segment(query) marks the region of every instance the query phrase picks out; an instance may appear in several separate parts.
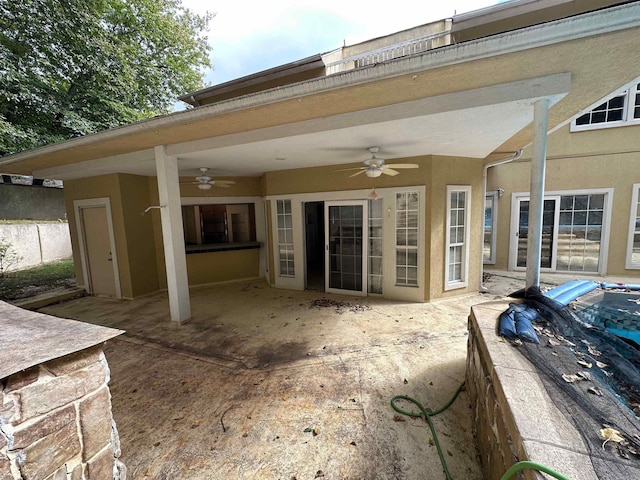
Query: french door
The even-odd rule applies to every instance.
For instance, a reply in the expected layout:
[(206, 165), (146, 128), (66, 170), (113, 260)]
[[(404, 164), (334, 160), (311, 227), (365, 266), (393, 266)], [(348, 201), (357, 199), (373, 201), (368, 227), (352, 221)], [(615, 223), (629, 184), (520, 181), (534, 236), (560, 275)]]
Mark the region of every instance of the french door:
[[(541, 261), (541, 269), (556, 271), (598, 273), (603, 270), (603, 257), (606, 229), (607, 192), (596, 191), (594, 192), (562, 192), (556, 195), (549, 195), (544, 198)], [(515, 228), (512, 232), (512, 241), (510, 251), (510, 269), (522, 269), (526, 268), (527, 242), (529, 230), (529, 198), (523, 196), (515, 199), (514, 208), (515, 217), (512, 217), (512, 224)]]
[[(543, 209), (542, 242), (540, 268), (546, 270), (556, 270), (556, 247), (557, 243), (558, 207), (560, 197), (545, 197)], [(518, 220), (516, 234), (516, 268), (526, 268), (527, 252), (527, 246), (529, 231), (529, 198), (517, 198), (517, 204)]]
[(366, 226), (367, 214), (367, 201), (343, 201), (325, 202), (325, 291), (332, 293), (337, 293), (357, 295), (366, 295), (367, 289), (367, 230)]

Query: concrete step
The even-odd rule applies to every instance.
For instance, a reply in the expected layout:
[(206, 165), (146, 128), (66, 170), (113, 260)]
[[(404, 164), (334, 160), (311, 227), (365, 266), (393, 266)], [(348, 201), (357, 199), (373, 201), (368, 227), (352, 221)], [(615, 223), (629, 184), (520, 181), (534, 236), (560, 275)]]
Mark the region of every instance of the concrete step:
[(73, 288), (59, 289), (50, 291), (42, 294), (27, 298), (14, 301), (12, 304), (18, 307), (29, 310), (36, 310), (43, 307), (87, 295), (84, 288), (75, 287)]

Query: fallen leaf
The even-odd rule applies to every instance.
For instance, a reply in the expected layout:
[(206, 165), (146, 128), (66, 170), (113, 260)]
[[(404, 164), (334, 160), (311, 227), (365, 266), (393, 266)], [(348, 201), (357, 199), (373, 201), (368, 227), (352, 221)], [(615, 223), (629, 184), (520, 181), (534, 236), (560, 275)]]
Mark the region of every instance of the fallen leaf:
[(355, 441), (351, 441), (353, 442), (350, 442), (351, 447), (352, 446), (356, 446), (356, 442)]
[(591, 377), (590, 373), (585, 371), (582, 371), (577, 373), (577, 375), (582, 379), (587, 381), (591, 381), (592, 378)]
[(315, 476), (315, 478), (324, 477), (325, 475), (323, 471), (322, 470), (318, 470)]
[(313, 431), (313, 429), (309, 427), (307, 428), (306, 428), (302, 431), (305, 433), (309, 433)]
[(313, 436), (316, 436), (320, 434), (320, 430), (318, 428), (314, 428), (312, 431)]
[(400, 415), (394, 415), (393, 420), (396, 422), (404, 422), (406, 421), (404, 417)]
[(578, 364), (587, 368), (592, 368), (592, 363), (587, 362), (583, 360), (578, 360), (577, 362)]
[(547, 342), (547, 346), (549, 347), (553, 347), (560, 346), (561, 344), (561, 342), (557, 341), (556, 340), (552, 338), (548, 338)]
[(403, 383), (406, 384), (408, 384), (408, 380), (405, 378)]
[(433, 439), (430, 438), (428, 443), (429, 443), (430, 446), (434, 446), (435, 445), (435, 441), (434, 443)]
[(568, 383), (574, 383), (581, 380), (583, 379), (577, 375), (569, 374), (562, 374), (562, 378)]
[(597, 388), (593, 387), (589, 387), (587, 391), (589, 393), (599, 396), (603, 396), (603, 394), (601, 390)]
[(602, 369), (603, 368), (607, 367), (609, 365), (607, 364), (602, 362), (596, 361), (596, 366)]
[(447, 454), (452, 457), (453, 455), (453, 453), (448, 450), (447, 449)]
[(593, 346), (589, 344), (588, 349), (589, 353), (594, 356), (600, 356), (602, 353)]
[(610, 441), (617, 443), (625, 442), (620, 432), (612, 428), (605, 428), (600, 430), (600, 437), (605, 440), (602, 445), (603, 450), (604, 450), (606, 443)]

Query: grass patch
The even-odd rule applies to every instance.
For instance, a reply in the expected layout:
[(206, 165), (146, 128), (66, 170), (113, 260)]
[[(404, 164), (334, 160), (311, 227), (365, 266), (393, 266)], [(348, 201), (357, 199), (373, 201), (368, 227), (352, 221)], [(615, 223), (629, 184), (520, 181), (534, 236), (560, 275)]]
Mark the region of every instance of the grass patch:
[(76, 285), (74, 268), (72, 259), (58, 262), (45, 264), (35, 268), (24, 270), (6, 273), (4, 278), (0, 278), (0, 299), (7, 301), (16, 300), (33, 296), (60, 287), (72, 287)]
[(45, 224), (68, 223), (68, 221), (63, 219), (55, 220), (14, 220), (0, 219), (0, 225), (26, 224)]

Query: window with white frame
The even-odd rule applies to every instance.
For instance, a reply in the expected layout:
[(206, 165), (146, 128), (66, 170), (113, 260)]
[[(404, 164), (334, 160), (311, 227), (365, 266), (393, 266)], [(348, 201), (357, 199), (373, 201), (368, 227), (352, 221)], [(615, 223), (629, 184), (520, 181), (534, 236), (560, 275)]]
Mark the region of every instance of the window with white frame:
[(445, 290), (467, 287), (468, 283), (469, 251), (469, 234), (470, 212), (469, 206), (471, 194), (471, 186), (447, 186), (447, 199), (446, 252)]
[(640, 269), (640, 184), (633, 184), (632, 199), (630, 211), (630, 223), (627, 249), (626, 268), (629, 269)]
[(418, 192), (400, 192), (396, 194), (396, 285), (401, 286), (418, 286), (418, 246), (419, 230), (418, 226), (419, 212), (419, 196)]
[(590, 111), (582, 115), (574, 120), (571, 125), (571, 131), (587, 130), (600, 128), (604, 128), (634, 124), (640, 124), (640, 83), (636, 83), (627, 90), (618, 92)]
[(383, 278), (382, 274), (383, 252), (382, 244), (383, 236), (383, 216), (382, 199), (368, 200), (369, 225), (368, 272), (368, 293), (382, 294), (382, 283)]
[(277, 230), (277, 237), (279, 257), (279, 275), (283, 277), (294, 277), (295, 275), (292, 215), (291, 200), (276, 200)]

